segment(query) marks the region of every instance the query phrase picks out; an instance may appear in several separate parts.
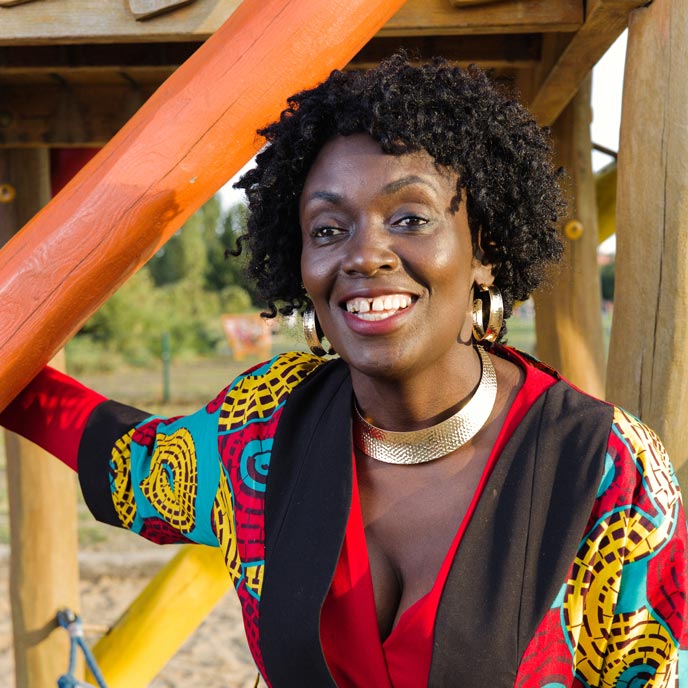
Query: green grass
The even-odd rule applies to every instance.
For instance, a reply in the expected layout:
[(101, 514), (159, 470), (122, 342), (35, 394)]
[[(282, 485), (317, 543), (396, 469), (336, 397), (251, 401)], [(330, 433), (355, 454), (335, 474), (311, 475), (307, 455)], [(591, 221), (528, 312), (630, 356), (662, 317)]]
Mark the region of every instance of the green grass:
[(532, 317), (522, 315), (517, 311), (512, 318), (509, 319), (507, 325), (508, 329), (507, 336), (507, 344), (532, 355), (535, 355), (535, 339), (534, 322)]

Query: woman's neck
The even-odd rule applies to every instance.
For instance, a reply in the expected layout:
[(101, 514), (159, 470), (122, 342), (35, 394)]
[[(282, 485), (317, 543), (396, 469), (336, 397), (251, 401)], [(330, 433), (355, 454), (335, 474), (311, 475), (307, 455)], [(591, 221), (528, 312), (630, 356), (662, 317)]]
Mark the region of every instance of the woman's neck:
[(440, 422), (453, 414), (471, 398), (481, 380), (481, 363), (477, 353), (473, 347), (466, 347), (465, 351), (445, 362), (440, 361), (419, 371), (411, 371), (399, 379), (381, 378), (363, 374), (352, 368), (351, 372), (354, 392), (359, 409), (364, 417), (374, 425), (388, 430), (405, 431), (423, 428)]

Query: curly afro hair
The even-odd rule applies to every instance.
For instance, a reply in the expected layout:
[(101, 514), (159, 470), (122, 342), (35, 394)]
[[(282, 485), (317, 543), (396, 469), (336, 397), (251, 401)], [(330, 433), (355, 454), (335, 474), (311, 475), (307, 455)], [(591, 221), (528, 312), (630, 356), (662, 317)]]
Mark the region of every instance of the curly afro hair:
[(292, 96), (278, 120), (258, 132), (269, 143), (257, 157), (257, 164), (235, 186), (246, 190), (249, 204), (247, 231), (240, 243), (250, 249), (249, 274), (273, 316), (305, 309), (309, 302), (300, 277), (301, 233), (299, 219), (299, 198), (310, 168), (324, 144), (336, 136), (367, 132), (387, 154), (398, 155), (425, 149), (438, 164), (458, 172), (457, 200), (465, 199), (474, 248), (482, 252), (482, 262), (494, 264), (495, 283), (502, 293), (506, 318), (510, 316), (514, 301), (526, 299), (541, 281), (546, 264), (559, 258), (562, 248), (555, 226), (564, 206), (557, 173), (552, 164), (549, 138), (520, 103), (502, 93), (481, 70), (474, 67), (464, 70), (438, 58), (423, 66), (412, 65), (403, 54), (397, 54), (369, 71), (335, 71), (320, 85)]

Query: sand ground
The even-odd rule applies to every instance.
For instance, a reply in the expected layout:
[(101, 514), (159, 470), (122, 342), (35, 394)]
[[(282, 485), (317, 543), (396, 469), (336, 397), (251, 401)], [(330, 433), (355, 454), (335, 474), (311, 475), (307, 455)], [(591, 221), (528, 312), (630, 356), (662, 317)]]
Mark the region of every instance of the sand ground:
[[(238, 601), (230, 591), (150, 684), (151, 688), (248, 688), (254, 686), (257, 673), (245, 640)], [(85, 624), (92, 623), (109, 626), (115, 622), (148, 582), (151, 570), (156, 571), (176, 551), (172, 548), (155, 548), (151, 549), (137, 549), (126, 551), (87, 550), (80, 553), (82, 619)], [(0, 686), (14, 687), (14, 662), (12, 648), (12, 635), (8, 588), (9, 547), (4, 545), (0, 547), (0, 657)], [(90, 645), (97, 639), (98, 634), (88, 637)]]

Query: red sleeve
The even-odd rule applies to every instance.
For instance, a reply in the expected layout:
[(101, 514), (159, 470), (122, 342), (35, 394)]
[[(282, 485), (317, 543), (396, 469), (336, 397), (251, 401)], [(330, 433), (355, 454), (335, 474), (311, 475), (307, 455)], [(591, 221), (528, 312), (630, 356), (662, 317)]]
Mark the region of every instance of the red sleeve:
[(95, 407), (102, 403), (106, 398), (81, 384), (72, 378), (50, 367), (45, 367), (36, 377), (4, 411), (0, 412), (0, 425), (34, 442), (76, 471), (79, 445), (88, 419)]

